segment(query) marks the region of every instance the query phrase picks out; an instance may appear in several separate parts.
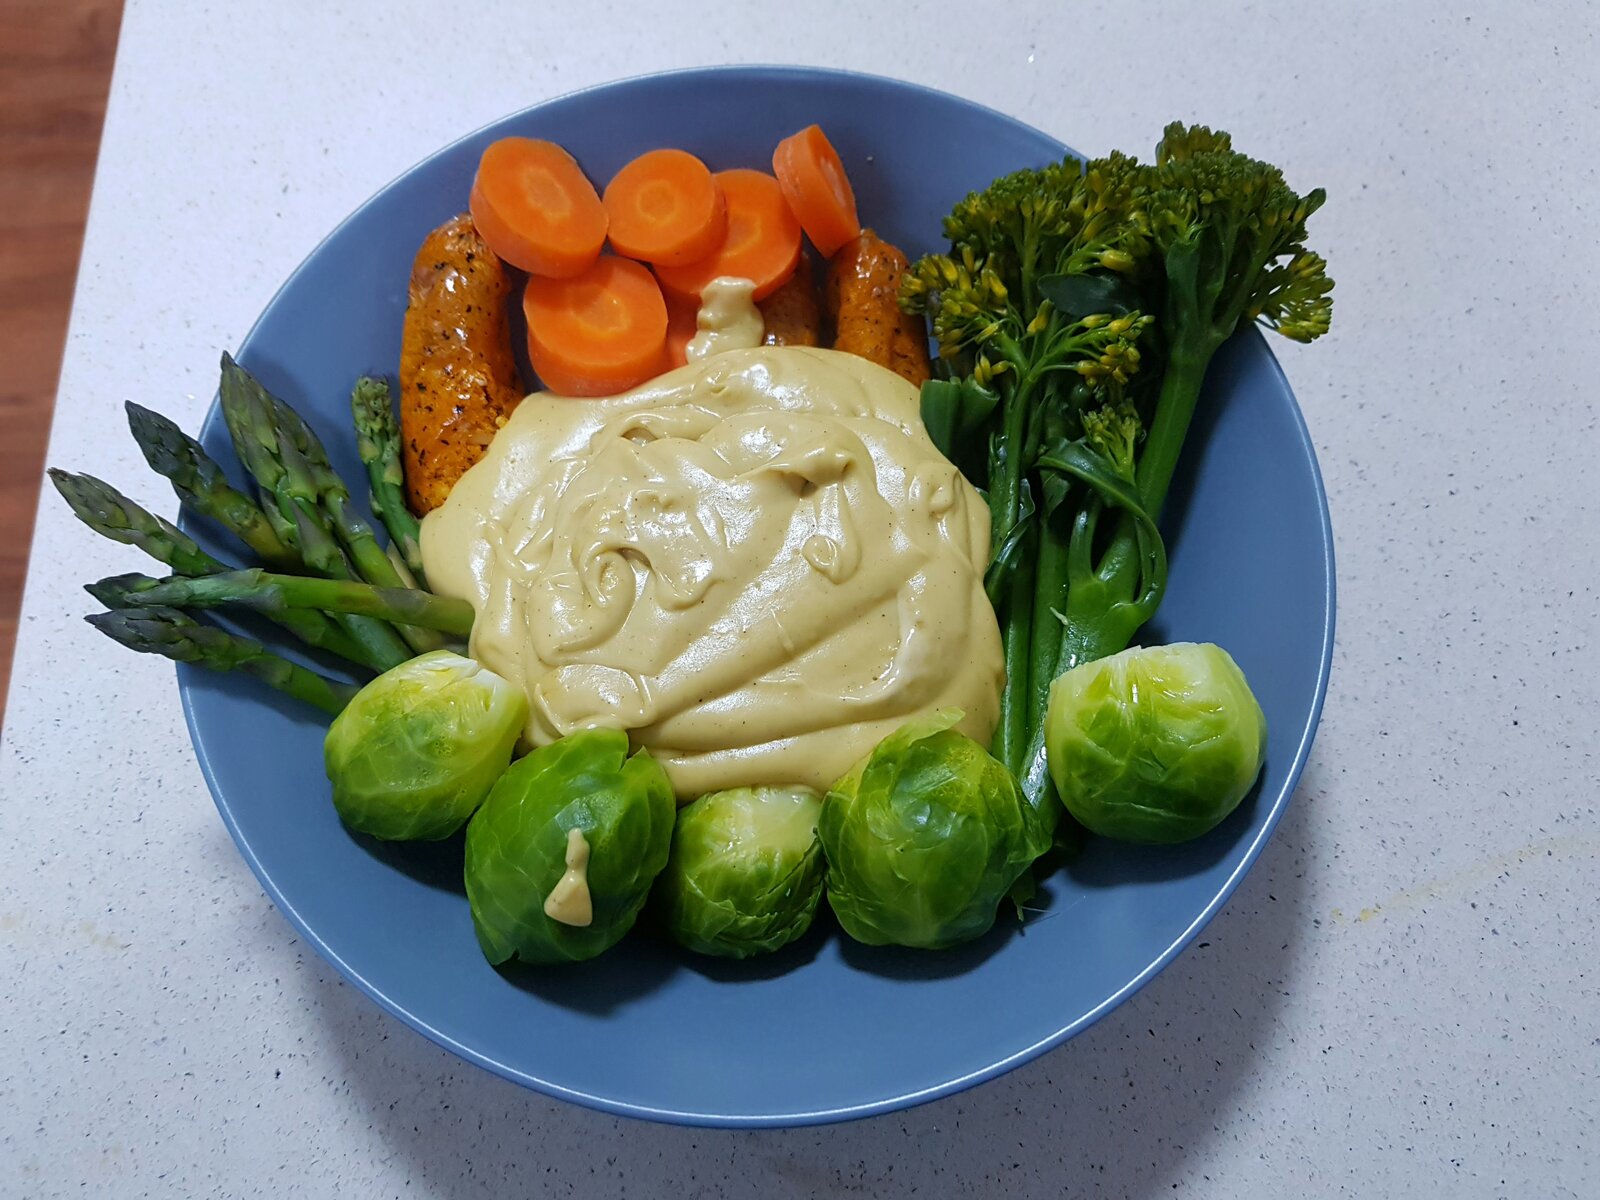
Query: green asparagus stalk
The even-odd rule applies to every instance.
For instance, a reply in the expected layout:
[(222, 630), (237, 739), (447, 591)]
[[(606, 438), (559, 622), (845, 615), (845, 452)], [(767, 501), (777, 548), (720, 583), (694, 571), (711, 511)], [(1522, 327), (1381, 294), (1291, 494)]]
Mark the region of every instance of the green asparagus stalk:
[[(285, 470), (284, 485), (300, 508), (318, 505), (354, 568), (347, 576), (384, 588), (406, 588), (410, 582), (399, 574), (370, 525), (356, 511), (344, 481), (333, 468), (321, 439), (293, 408), (258, 388), (250, 410), (255, 423), (258, 444), (274, 448)], [(418, 654), (441, 648), (447, 643), (434, 630), (400, 625), (399, 633)]]
[[(273, 415), (276, 404), (264, 388), (225, 352), (222, 359), (221, 406), (237, 455), (262, 489), (264, 507), (272, 507), (294, 527), (295, 543), (307, 568), (329, 579), (353, 579), (354, 573), (319, 502), (319, 490), (309, 465), (289, 437), (280, 438)], [(385, 662), (384, 670), (414, 655), (393, 627), (369, 617), (341, 612), (336, 619), (374, 657)]]
[(369, 500), (374, 513), (380, 518), (414, 579), (420, 584), (425, 579), (420, 548), (420, 524), (409, 508), (404, 492), (404, 474), (401, 452), (401, 437), (388, 384), (383, 379), (361, 378), (352, 392), (351, 404), (359, 454), (367, 470), (370, 488)]
[(228, 569), (226, 565), (206, 552), (174, 525), (143, 508), (100, 479), (86, 474), (76, 474), (52, 467), (46, 472), (51, 481), (77, 517), (96, 532), (112, 540), (139, 548), (183, 575), (202, 575)]
[(115, 610), (85, 617), (90, 624), (125, 646), (138, 652), (159, 654), (176, 661), (190, 663), (221, 672), (239, 669), (290, 695), (335, 715), (342, 710), (359, 689), (330, 679), (268, 651), (262, 644), (196, 621), (174, 608), (147, 607)]
[(146, 607), (209, 608), (226, 604), (242, 605), (272, 616), (307, 610), (354, 613), (465, 637), (472, 627), (473, 613), (470, 603), (409, 588), (381, 588), (360, 582), (275, 574), (256, 568), (196, 578), (177, 576), (157, 580), (140, 574), (116, 576), (86, 586), (86, 591), (111, 608)]
[(307, 568), (326, 577), (348, 576), (349, 566), (318, 505), (316, 490), (306, 471), (292, 472), (294, 452), (286, 462), (271, 426), (269, 396), (259, 382), (225, 353), (222, 360), (221, 407), (238, 458), (261, 488), (263, 509), (276, 511), (293, 531), (292, 537)]
[[(255, 481), (260, 510), (280, 540), (300, 557), (303, 564), (311, 568), (301, 545), (299, 525), (294, 513), (282, 511), (274, 486), (279, 470), (270, 458), (251, 453), (253, 448), (248, 433), (248, 423), (235, 418), (250, 404), (251, 389), (260, 389), (254, 378), (240, 368), (228, 353), (224, 351), (221, 361), (220, 401), (235, 456)], [(315, 542), (314, 550), (322, 550), (321, 543)]]
[[(146, 510), (98, 478), (51, 468), (48, 473), (52, 482), (80, 520), (101, 535), (121, 543), (135, 546), (185, 576), (207, 576), (231, 571), (235, 568), (207, 553), (177, 527)], [(319, 611), (294, 609), (274, 617), (279, 624), (310, 646), (329, 652), (358, 664), (380, 670), (388, 665), (375, 660), (343, 630)]]
[(132, 433), (151, 468), (169, 480), (180, 500), (235, 534), (266, 564), (280, 570), (294, 570), (301, 566), (299, 555), (281, 539), (259, 505), (229, 484), (222, 470), (197, 441), (187, 435), (169, 418), (129, 401), (125, 405)]

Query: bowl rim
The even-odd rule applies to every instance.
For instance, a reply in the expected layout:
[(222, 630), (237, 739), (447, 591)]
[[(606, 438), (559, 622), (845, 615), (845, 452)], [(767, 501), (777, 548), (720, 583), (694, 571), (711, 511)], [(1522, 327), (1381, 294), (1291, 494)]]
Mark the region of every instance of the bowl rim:
[[(1260, 855), (1294, 797), (1316, 735), (1329, 684), (1337, 623), (1334, 543), (1328, 499), (1310, 430), (1283, 368), (1258, 327), (1243, 333), (1256, 339), (1288, 401), (1297, 443), (1311, 467), (1325, 577), (1323, 639), (1312, 704), (1282, 787), (1235, 868), (1193, 920), (1134, 977), (1096, 1006), (1047, 1036), (981, 1068), (931, 1086), (863, 1103), (822, 1109), (754, 1114), (702, 1113), (621, 1101), (543, 1079), (458, 1041), (400, 1004), (352, 966), (312, 928), (281, 890), (240, 831), (199, 733), (191, 678), (198, 668), (177, 668), (181, 707), (198, 766), (231, 838), (270, 901), (324, 960), (381, 1008), (444, 1049), (503, 1078), (543, 1094), (612, 1115), (687, 1126), (726, 1128), (783, 1128), (834, 1123), (890, 1113), (956, 1094), (1013, 1070), (1076, 1036), (1137, 993), (1176, 958), (1221, 910)], [(787, 64), (727, 64), (674, 68), (595, 83), (545, 99), (490, 120), (426, 154), (379, 187), (318, 240), (275, 291), (240, 342), (237, 357), (244, 360), (262, 324), (328, 243), (361, 217), (378, 200), (428, 162), (506, 122), (558, 104), (622, 86), (682, 78), (749, 76), (752, 82), (773, 79), (863, 83), (959, 103), (1052, 144), (1062, 154), (1078, 154), (1058, 138), (994, 108), (927, 85), (859, 71)], [(215, 395), (202, 425), (201, 438), (209, 435), (221, 417)], [(191, 519), (185, 510), (178, 524), (186, 528)]]

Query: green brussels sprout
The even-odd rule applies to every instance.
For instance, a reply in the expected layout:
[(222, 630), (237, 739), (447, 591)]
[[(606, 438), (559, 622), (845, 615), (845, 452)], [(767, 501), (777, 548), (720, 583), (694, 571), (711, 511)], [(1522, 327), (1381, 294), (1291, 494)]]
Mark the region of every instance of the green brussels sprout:
[(519, 689), (471, 659), (448, 651), (434, 651), (400, 664), (369, 682), (333, 720), (324, 739), (325, 771), (333, 786), (333, 804), (348, 827), (386, 840), (437, 840), (449, 837), (472, 815), (506, 768), (527, 715), (527, 700)]
[(939, 948), (976, 938), (992, 927), (999, 903), (1022, 873), (1049, 845), (1049, 838), (1031, 815), (1012, 774), (980, 745), (954, 730), (960, 710), (944, 710), (903, 726), (884, 740), (825, 795), (819, 820), (819, 833), (828, 867), (827, 900), (847, 934), (863, 943)]
[(822, 892), (825, 865), (815, 830), (822, 800), (808, 788), (759, 787), (728, 790), (702, 796), (678, 812), (669, 860), (656, 889), (664, 924), (680, 943), (701, 954), (740, 958), (773, 951), (801, 936), (810, 926)]
[(1264, 764), (1266, 719), (1240, 668), (1226, 651), (1210, 643), (1183, 643), (1132, 649), (1075, 667), (1052, 682), (1044, 736), (1050, 772), (1067, 810), (1090, 831), (1121, 840), (1144, 843), (1177, 843), (1201, 835), (1221, 822), (1246, 795)]
[(643, 750), (630, 756), (627, 734), (617, 730), (586, 730), (534, 750), (507, 769), (467, 828), (464, 879), (475, 930), (484, 955), (495, 965), (516, 957), (526, 962), (549, 963), (586, 960), (607, 951), (632, 927), (668, 857), (676, 806), (673, 790), (662, 767)]

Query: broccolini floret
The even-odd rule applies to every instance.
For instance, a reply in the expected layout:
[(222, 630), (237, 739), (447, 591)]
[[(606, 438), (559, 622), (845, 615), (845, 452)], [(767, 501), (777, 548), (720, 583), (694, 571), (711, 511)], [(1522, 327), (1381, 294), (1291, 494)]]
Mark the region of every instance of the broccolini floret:
[(1030, 800), (1049, 813), (1058, 810), (1044, 765), (1041, 731), (1049, 683), (1070, 666), (1123, 650), (1160, 604), (1167, 563), (1156, 524), (1213, 354), (1245, 321), (1253, 321), (1297, 341), (1311, 341), (1329, 329), (1332, 284), (1323, 259), (1305, 246), (1307, 220), (1325, 201), (1322, 189), (1298, 195), (1276, 167), (1238, 152), (1225, 132), (1173, 122), (1147, 164), (1122, 153), (1011, 173), (958, 203), (943, 224), (951, 250), (919, 260), (902, 289), (902, 306), (928, 316), (945, 377), (924, 386), (924, 418), (944, 449), (986, 493), (991, 509), (991, 566), (986, 582), (1002, 628), (1008, 678), (993, 752), (1017, 773)]

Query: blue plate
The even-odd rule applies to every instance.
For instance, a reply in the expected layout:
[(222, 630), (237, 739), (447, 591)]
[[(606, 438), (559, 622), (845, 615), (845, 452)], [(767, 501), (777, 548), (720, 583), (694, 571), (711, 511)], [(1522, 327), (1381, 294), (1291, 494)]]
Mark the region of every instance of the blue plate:
[[(619, 1114), (706, 1125), (795, 1125), (877, 1114), (948, 1094), (995, 1076), (1062, 1042), (1120, 1003), (1170, 961), (1223, 904), (1276, 826), (1306, 760), (1326, 687), (1333, 638), (1334, 584), (1330, 522), (1312, 445), (1288, 385), (1261, 336), (1240, 335), (1218, 358), (1170, 506), (1171, 586), (1153, 638), (1218, 641), (1246, 670), (1270, 722), (1268, 760), (1260, 788), (1213, 834), (1180, 848), (1147, 850), (1095, 839), (1077, 862), (1046, 882), (1042, 915), (1023, 926), (1005, 918), (978, 944), (939, 954), (870, 949), (846, 941), (825, 914), (805, 940), (770, 959), (740, 966), (695, 959), (641, 930), (597, 962), (558, 970), (495, 972), (478, 952), (460, 879), (460, 843), (388, 847), (346, 833), (328, 801), (318, 716), (252, 682), (181, 668), (179, 683), (197, 756), (226, 824), (269, 896), (317, 950), (383, 1007), (458, 1055), (543, 1092)], [(638, 153), (664, 144), (692, 149), (714, 168), (767, 165), (777, 139), (814, 121), (829, 131), (853, 179), (864, 219), (913, 255), (939, 246), (940, 219), (958, 198), (1001, 173), (1059, 158), (1066, 148), (1041, 132), (952, 96), (884, 79), (807, 69), (735, 68), (677, 72), (597, 87), (513, 115), (442, 150), (379, 192), (324, 241), (286, 283), (240, 348), (239, 359), (316, 424), (348, 480), (360, 480), (346, 400), (359, 373), (396, 373), (410, 264), (423, 234), (464, 206), (480, 151), (501, 135), (531, 134), (563, 143), (600, 182)], [(202, 438), (219, 460), (232, 461), (225, 430), (214, 407)]]

